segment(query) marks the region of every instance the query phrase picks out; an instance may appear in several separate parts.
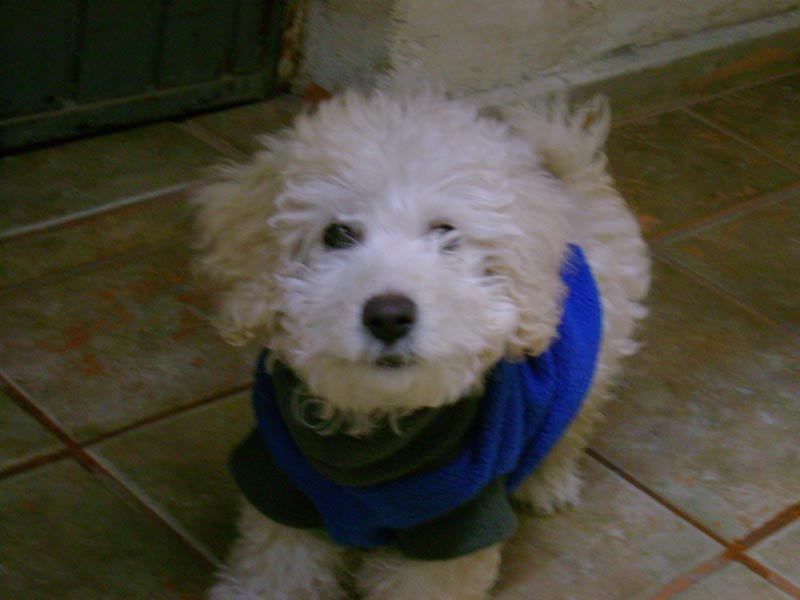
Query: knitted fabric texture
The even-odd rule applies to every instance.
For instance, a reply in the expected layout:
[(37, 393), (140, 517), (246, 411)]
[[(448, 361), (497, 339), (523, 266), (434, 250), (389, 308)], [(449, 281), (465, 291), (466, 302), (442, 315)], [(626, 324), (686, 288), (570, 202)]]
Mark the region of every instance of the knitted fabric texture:
[(311, 501), (318, 512), (324, 528), (335, 541), (343, 545), (366, 548), (390, 544), (396, 540), (396, 533), (436, 519), (464, 505), (492, 482), (502, 480), (507, 491), (513, 490), (543, 459), (574, 419), (592, 382), (602, 333), (602, 313), (596, 284), (581, 249), (571, 244), (560, 273), (567, 290), (557, 337), (544, 354), (518, 362), (500, 361), (488, 373), (478, 415), (467, 434), (462, 448), (452, 460), (434, 469), (367, 486), (341, 485), (320, 475), (294, 442), (278, 408), (275, 387), (265, 365), (267, 350), (260, 356), (253, 391), (253, 400), (259, 435), (269, 456), (294, 485)]

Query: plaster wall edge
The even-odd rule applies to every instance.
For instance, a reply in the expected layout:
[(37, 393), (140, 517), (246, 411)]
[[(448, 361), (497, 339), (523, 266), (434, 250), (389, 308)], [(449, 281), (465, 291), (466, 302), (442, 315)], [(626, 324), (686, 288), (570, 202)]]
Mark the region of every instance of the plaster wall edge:
[(745, 23), (703, 32), (689, 37), (671, 40), (644, 47), (635, 47), (567, 71), (540, 75), (524, 83), (502, 86), (487, 90), (467, 93), (459, 96), (479, 106), (487, 107), (504, 105), (533, 99), (581, 87), (586, 87), (619, 77), (650, 69), (667, 68), (671, 63), (707, 52), (712, 52), (748, 42), (756, 42), (760, 39), (796, 30), (800, 40), (800, 9)]

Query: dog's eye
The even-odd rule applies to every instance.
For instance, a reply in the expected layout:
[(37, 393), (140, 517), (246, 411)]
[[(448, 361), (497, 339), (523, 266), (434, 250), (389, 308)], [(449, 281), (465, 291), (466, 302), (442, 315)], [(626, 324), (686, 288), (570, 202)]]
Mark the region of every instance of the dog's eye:
[(438, 233), (443, 234), (454, 231), (456, 229), (452, 225), (445, 223), (440, 223), (432, 226), (431, 230)]
[(439, 223), (431, 227), (431, 231), (441, 237), (442, 241), (442, 251), (451, 252), (457, 249), (459, 244), (458, 234), (453, 226), (447, 223)]
[(347, 225), (339, 223), (332, 223), (325, 229), (323, 237), (323, 242), (326, 248), (331, 249), (343, 249), (354, 245), (360, 242), (361, 237), (354, 229)]

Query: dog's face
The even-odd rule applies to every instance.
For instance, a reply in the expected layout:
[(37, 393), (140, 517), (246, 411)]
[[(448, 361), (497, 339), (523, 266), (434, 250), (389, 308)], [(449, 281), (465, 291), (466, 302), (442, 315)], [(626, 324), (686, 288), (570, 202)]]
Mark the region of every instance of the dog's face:
[(564, 226), (552, 204), (563, 201), (558, 186), (538, 168), (534, 153), (496, 122), (478, 119), (473, 110), (430, 96), (402, 101), (352, 96), (323, 105), (315, 115), (302, 118), (285, 139), (271, 141), (271, 150), (230, 173), (227, 181), (210, 187), (202, 198), (201, 224), (208, 249), (203, 265), (226, 290), (222, 303), (223, 327), (231, 338), (259, 337), (302, 378), (311, 391), (337, 410), (363, 414), (440, 405), (458, 398), (481, 381), (486, 370), (506, 353), (541, 352), (555, 333), (561, 291), (558, 270), (564, 247)]
[(470, 196), (486, 193), (468, 182), (436, 177), (406, 179), (400, 171), (409, 165), (391, 162), (384, 177), (367, 187), (357, 171), (352, 181), (316, 179), (294, 190), (292, 202), (302, 204), (303, 219), (295, 219), (293, 210), (273, 216), (272, 226), (292, 238), (293, 268), (281, 278), (280, 291), (284, 313), (281, 335), (274, 340), (278, 348), (313, 391), (342, 406), (359, 411), (380, 407), (408, 408), (433, 405), (459, 396), (475, 382), (476, 374), (501, 356), (518, 320), (516, 305), (508, 296), (504, 279), (493, 271), (492, 239), (482, 239), (482, 232), (513, 232), (513, 224), (502, 211), (469, 206)]

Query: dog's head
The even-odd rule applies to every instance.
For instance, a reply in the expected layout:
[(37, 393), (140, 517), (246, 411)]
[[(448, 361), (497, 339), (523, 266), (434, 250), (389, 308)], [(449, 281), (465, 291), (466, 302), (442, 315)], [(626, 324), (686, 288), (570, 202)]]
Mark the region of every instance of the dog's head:
[(292, 368), (326, 405), (344, 413), (371, 414), (441, 405), (457, 398), (480, 383), (486, 370), (501, 357), (543, 352), (556, 333), (562, 294), (559, 270), (566, 242), (562, 208), (567, 199), (556, 181), (539, 166), (535, 151), (495, 120), (481, 118), (473, 108), (427, 93), (404, 97), (346, 95), (322, 104), (314, 114), (302, 116), (284, 136), (266, 140), (267, 148), (248, 164), (227, 169), (220, 181), (204, 189), (199, 196), (203, 272), (221, 288), (219, 329), (234, 344), (256, 339)]

